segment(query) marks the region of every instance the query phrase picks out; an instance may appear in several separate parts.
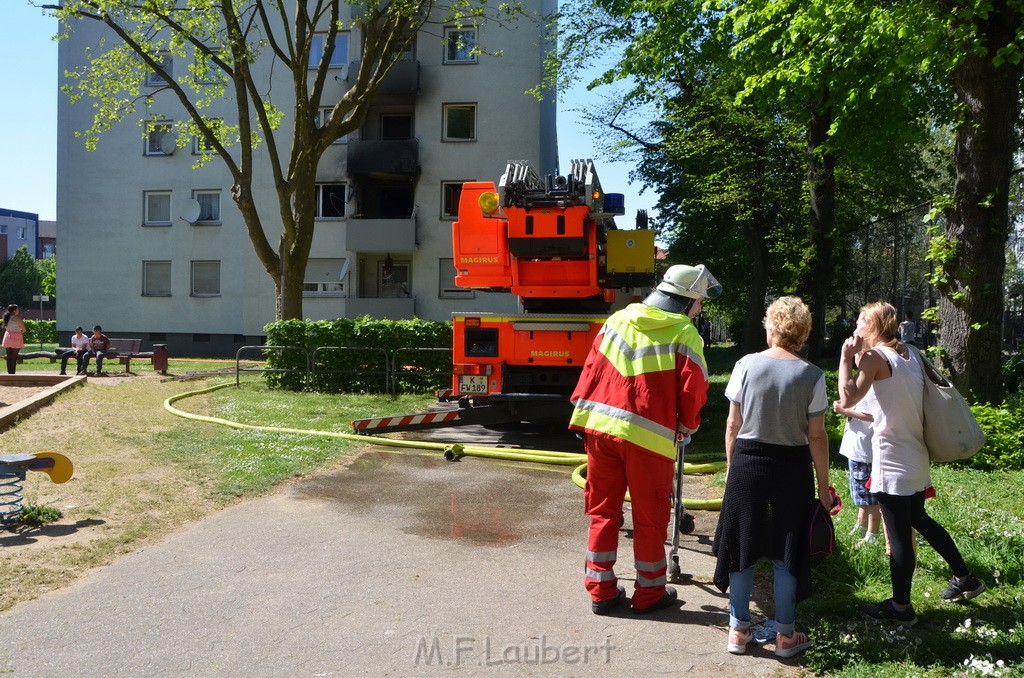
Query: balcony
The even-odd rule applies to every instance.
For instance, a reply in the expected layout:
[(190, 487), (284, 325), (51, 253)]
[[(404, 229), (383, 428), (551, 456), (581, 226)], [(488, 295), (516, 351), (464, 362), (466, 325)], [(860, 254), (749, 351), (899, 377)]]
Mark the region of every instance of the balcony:
[(416, 250), (416, 211), (408, 218), (364, 218), (355, 214), (347, 221), (346, 249), (352, 252), (410, 252)]
[(347, 145), (347, 168), (349, 175), (370, 174), (396, 176), (415, 176), (419, 174), (418, 151), (418, 142), (414, 139), (406, 140), (350, 140)]

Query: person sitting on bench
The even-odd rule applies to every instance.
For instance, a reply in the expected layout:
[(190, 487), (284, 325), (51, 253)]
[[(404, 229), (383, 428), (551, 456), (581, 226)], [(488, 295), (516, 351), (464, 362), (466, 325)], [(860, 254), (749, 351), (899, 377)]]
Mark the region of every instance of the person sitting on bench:
[(75, 332), (71, 339), (72, 349), (62, 352), (60, 374), (65, 376), (68, 361), (71, 357), (75, 357), (77, 366), (77, 375), (84, 374), (83, 359), (89, 349), (90, 337), (85, 335), (82, 326), (75, 327)]
[(103, 334), (101, 326), (97, 325), (93, 329), (93, 334), (89, 339), (89, 349), (84, 355), (82, 359), (82, 373), (85, 374), (88, 370), (89, 358), (96, 357), (96, 375), (102, 374), (102, 364), (107, 352), (109, 351), (110, 343), (109, 339)]

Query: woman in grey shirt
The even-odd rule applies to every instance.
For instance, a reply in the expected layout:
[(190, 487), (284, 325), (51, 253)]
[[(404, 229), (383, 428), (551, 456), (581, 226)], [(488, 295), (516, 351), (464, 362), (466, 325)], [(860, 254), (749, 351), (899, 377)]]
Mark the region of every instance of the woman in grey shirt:
[(810, 594), (810, 561), (807, 524), (816, 475), (818, 499), (825, 508), (832, 507), (828, 475), (828, 447), (823, 418), (828, 405), (823, 371), (797, 355), (810, 333), (811, 317), (808, 308), (799, 298), (788, 296), (777, 300), (768, 308), (764, 321), (769, 349), (743, 357), (736, 363), (725, 393), (730, 402), (725, 441), (728, 468), (723, 503), (712, 549), (717, 557), (714, 584), (730, 594), (730, 630), (727, 650), (741, 655), (751, 639), (749, 605), (757, 560), (767, 558), (774, 562), (775, 655), (789, 658), (809, 648), (812, 641), (803, 633), (795, 631), (796, 604)]

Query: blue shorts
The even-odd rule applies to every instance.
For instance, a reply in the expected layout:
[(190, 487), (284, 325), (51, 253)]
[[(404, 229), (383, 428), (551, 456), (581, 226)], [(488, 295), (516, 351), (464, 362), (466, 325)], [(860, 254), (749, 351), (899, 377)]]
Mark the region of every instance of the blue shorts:
[(865, 486), (871, 474), (871, 464), (852, 460), (848, 460), (849, 478), (849, 487), (851, 496), (855, 506), (866, 506), (877, 505), (877, 501), (874, 496)]

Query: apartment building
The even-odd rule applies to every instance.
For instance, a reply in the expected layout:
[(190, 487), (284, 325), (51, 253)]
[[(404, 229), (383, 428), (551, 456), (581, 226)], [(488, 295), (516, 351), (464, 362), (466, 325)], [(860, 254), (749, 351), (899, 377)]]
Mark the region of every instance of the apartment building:
[(30, 255), (35, 258), (40, 258), (39, 247), (39, 236), (40, 222), (38, 214), (9, 209), (0, 208), (0, 263), (11, 257), (21, 248), (26, 246)]
[[(335, 144), (320, 161), (317, 177), (317, 222), (305, 283), (303, 315), (311, 319), (370, 316), (397, 319), (447, 320), (453, 310), (514, 312), (518, 303), (513, 296), (455, 289), (450, 236), (462, 181), (498, 179), (508, 159), (526, 159), (543, 172), (556, 171), (555, 105), (524, 93), (541, 79), (543, 52), (539, 26), (527, 20), (508, 28), (490, 24), (437, 26), (421, 33), (378, 92), (362, 129)], [(185, 113), (171, 92), (157, 92), (160, 82), (148, 78), (158, 122), (148, 122), (145, 111), (105, 132), (96, 151), (87, 151), (75, 132), (88, 128), (94, 111), (88, 100), (73, 105), (62, 95), (58, 113), (58, 264), (59, 332), (100, 324), (110, 336), (142, 337), (144, 346), (165, 342), (178, 355), (233, 355), (239, 346), (264, 343), (264, 326), (275, 318), (274, 287), (256, 256), (230, 192), (231, 177), (219, 158), (193, 168), (203, 149), (199, 139), (182, 146), (171, 131)], [(75, 69), (109, 32), (85, 21), (59, 49), (59, 70)], [(358, 33), (343, 35), (332, 61), (329, 95), (341, 98), (360, 57)], [(256, 168), (254, 193), (273, 245), (280, 230), (270, 168), (265, 162)], [(273, 92), (288, 92), (291, 85), (284, 68), (273, 69), (269, 57), (254, 64)], [(234, 103), (225, 101), (214, 114), (230, 120)], [(535, 11), (551, 10), (547, 0), (532, 0)], [(503, 56), (476, 54), (474, 43)], [(291, 139), (286, 118), (279, 139)], [(189, 64), (169, 64), (174, 71)]]

